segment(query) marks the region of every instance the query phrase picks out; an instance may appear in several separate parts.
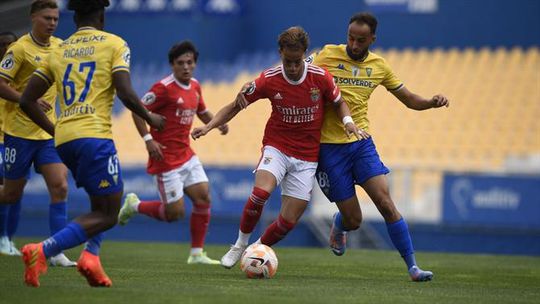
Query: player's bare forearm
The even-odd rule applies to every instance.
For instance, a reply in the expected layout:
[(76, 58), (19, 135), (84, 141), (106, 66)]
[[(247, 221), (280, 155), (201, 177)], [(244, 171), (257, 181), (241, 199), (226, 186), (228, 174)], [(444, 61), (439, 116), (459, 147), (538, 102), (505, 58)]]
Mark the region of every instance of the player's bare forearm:
[(124, 71), (120, 71), (113, 73), (113, 84), (116, 90), (117, 96), (126, 107), (131, 111), (143, 119), (148, 122), (150, 118), (149, 117), (149, 113), (139, 100), (139, 98), (132, 88), (130, 77), (128, 72)]
[(144, 119), (143, 119), (133, 112), (132, 113), (132, 118), (138, 132), (141, 137), (144, 137), (147, 133), (148, 135), (149, 131), (146, 123)]
[(336, 108), (336, 111), (341, 120), (342, 119), (347, 116), (350, 116), (350, 110), (347, 104), (343, 99), (344, 98), (340, 98), (340, 100), (333, 104)]
[(207, 111), (201, 114), (197, 114), (198, 118), (205, 124), (209, 123), (212, 119), (215, 116), (209, 111)]
[(430, 99), (423, 98), (422, 96), (416, 94), (409, 91), (406, 87), (402, 87), (402, 88), (398, 90), (393, 92), (394, 96), (395, 96), (405, 105), (409, 108), (420, 111), (433, 108), (437, 108), (445, 106), (448, 107), (449, 103), (448, 99), (444, 96), (439, 94), (434, 96)]
[(9, 85), (7, 81), (3, 78), (0, 77), (0, 98), (2, 98), (8, 101), (16, 103), (19, 103), (21, 98), (22, 94), (17, 91)]
[(236, 101), (229, 104), (220, 110), (206, 125), (209, 130), (210, 130), (217, 127), (227, 123), (239, 113), (241, 109), (238, 105), (237, 107)]
[(49, 119), (46, 115), (42, 107), (39, 105), (38, 100), (48, 89), (50, 85), (38, 76), (32, 76), (20, 100), (20, 107), (33, 122), (52, 136), (54, 136), (54, 125)]

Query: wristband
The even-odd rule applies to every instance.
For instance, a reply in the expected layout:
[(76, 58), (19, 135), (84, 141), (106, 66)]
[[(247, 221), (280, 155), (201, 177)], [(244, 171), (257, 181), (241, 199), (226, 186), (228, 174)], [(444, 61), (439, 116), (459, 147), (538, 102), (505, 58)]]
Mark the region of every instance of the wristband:
[(351, 116), (346, 116), (342, 118), (342, 121), (345, 126), (348, 123), (353, 123), (354, 125), (354, 122)]
[(149, 133), (147, 134), (142, 137), (145, 142), (147, 142), (151, 140), (153, 140), (153, 138), (151, 134)]

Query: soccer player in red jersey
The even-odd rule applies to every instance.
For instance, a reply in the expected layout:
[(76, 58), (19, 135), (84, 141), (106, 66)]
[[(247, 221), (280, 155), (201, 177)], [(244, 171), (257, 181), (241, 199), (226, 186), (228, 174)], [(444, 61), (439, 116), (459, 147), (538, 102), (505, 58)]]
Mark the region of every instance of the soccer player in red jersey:
[(265, 203), (277, 185), (281, 185), (282, 195), (282, 203), (279, 216), (266, 230), (257, 242), (271, 246), (285, 237), (288, 232), (294, 228), (307, 206), (310, 199), (318, 160), (320, 133), (325, 103), (333, 103), (337, 114), (344, 122), (346, 132), (349, 136), (353, 134), (359, 139), (369, 137), (367, 133), (357, 129), (350, 116), (349, 109), (342, 99), (339, 88), (335, 85), (332, 75), (323, 69), (304, 62), (304, 58), (308, 45), (308, 34), (300, 27), (292, 27), (280, 34), (278, 42), (282, 65), (268, 69), (252, 82), (237, 96), (236, 100), (220, 110), (212, 120), (203, 127), (194, 129), (191, 136), (196, 139), (206, 134), (212, 129), (229, 121), (245, 106), (245, 102), (250, 103), (267, 97), (272, 103), (272, 112), (265, 129), (262, 156), (255, 173), (255, 185), (242, 213), (238, 238), (236, 242), (220, 261), (225, 268), (230, 268), (237, 263), (248, 244), (250, 236), (261, 215)]
[[(133, 193), (129, 193), (119, 214), (119, 223), (124, 226), (134, 214), (141, 213), (161, 221), (172, 222), (184, 217), (185, 212), (184, 201), (184, 193), (190, 198), (193, 203), (190, 225), (191, 237), (191, 252), (187, 264), (219, 264), (219, 261), (208, 258), (203, 250), (204, 242), (210, 219), (210, 197), (207, 177), (200, 161), (191, 148), (189, 135), (195, 114), (203, 123), (207, 123), (213, 118), (213, 114), (206, 108), (199, 83), (193, 76), (198, 57), (198, 52), (193, 44), (187, 40), (173, 46), (168, 55), (172, 71), (171, 75), (154, 84), (148, 93), (141, 100), (148, 110), (165, 116), (167, 120), (164, 130), (159, 132), (153, 129), (149, 131), (144, 121), (134, 114), (133, 118), (138, 131), (145, 141), (149, 156), (147, 172), (155, 176), (160, 200), (148, 201), (142, 201)], [(229, 127), (225, 124), (220, 124), (219, 128), (223, 135), (227, 134)]]

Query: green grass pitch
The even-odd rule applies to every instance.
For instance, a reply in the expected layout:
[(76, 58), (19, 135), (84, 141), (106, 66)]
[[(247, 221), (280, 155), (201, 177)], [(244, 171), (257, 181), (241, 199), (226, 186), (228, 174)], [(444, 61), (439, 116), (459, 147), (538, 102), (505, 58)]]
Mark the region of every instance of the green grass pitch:
[[(167, 243), (138, 243), (105, 241), (101, 253), (103, 266), (113, 281), (113, 288), (90, 288), (74, 268), (49, 268), (48, 273), (41, 277), (41, 287), (36, 289), (23, 285), (23, 265), (20, 258), (0, 256), (0, 303), (164, 303), (371, 303), (540, 303), (540, 257), (448, 254), (418, 252), (416, 257), (421, 266), (434, 271), (435, 275), (433, 282), (416, 283), (410, 281), (402, 261), (395, 251), (349, 250), (343, 257), (335, 257), (328, 249), (275, 247), (280, 262), (276, 276), (269, 280), (259, 280), (247, 279), (238, 267), (229, 270), (216, 266), (186, 264), (188, 245)], [(208, 256), (218, 259), (228, 248), (224, 246), (207, 246)], [(81, 247), (66, 252), (72, 258), (77, 258)]]

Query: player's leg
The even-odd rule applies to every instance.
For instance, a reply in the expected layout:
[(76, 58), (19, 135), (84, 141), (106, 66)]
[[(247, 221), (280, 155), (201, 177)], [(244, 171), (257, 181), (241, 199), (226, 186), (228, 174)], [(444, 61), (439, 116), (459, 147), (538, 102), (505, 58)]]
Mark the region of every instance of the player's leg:
[(5, 145), (3, 152), (4, 185), (0, 194), (0, 205), (4, 204), (3, 207), (5, 216), (0, 219), (0, 224), (4, 229), (4, 235), (0, 239), (0, 253), (11, 255), (19, 255), (21, 254), (16, 247), (13, 241), (13, 237), (17, 230), (20, 216), (21, 204), (21, 200), (26, 183), (30, 175), (30, 168), (35, 151), (31, 144), (33, 142), (6, 134), (4, 135)]
[(235, 243), (227, 253), (221, 258), (221, 263), (225, 268), (230, 268), (236, 264), (240, 258), (242, 253), (248, 245), (250, 237), (261, 216), (264, 206), (270, 195), (270, 194), (281, 181), (285, 175), (286, 171), (286, 164), (287, 160), (284, 155), (278, 150), (267, 145), (263, 150), (263, 154), (256, 170), (255, 177), (255, 184), (251, 194), (246, 203), (243, 210), (240, 222), (240, 228), (238, 233), (238, 237)]
[[(62, 163), (56, 161), (61, 161), (56, 152), (56, 151), (50, 142), (50, 147), (43, 149), (42, 156), (42, 163), (38, 168), (46, 183), (50, 195), (49, 214), (49, 223), (50, 235), (52, 236), (66, 226), (68, 221), (67, 214), (67, 208), (66, 204), (68, 187), (67, 184), (67, 167)], [(51, 266), (55, 266), (72, 267), (76, 266), (76, 262), (71, 261), (62, 253), (51, 257), (49, 261)]]
[(399, 212), (390, 196), (387, 178), (383, 175), (379, 175), (371, 178), (361, 185), (370, 197), (385, 220), (388, 232), (392, 242), (404, 260), (412, 280), (417, 281), (428, 281), (432, 279), (433, 273), (429, 271), (423, 271), (417, 266), (412, 242), (407, 223)]
[[(0, 204), (0, 254), (11, 255), (21, 255), (17, 248), (13, 244), (12, 237), (15, 232), (17, 227), (20, 214), (20, 208), (21, 204), (20, 203), (16, 204)], [(0, 143), (0, 196), (4, 195), (3, 194), (4, 176), (4, 147), (3, 143)]]
[(278, 218), (270, 225), (266, 229), (258, 242), (259, 242), (268, 246), (272, 246), (284, 238), (295, 226), (298, 222), (308, 205), (308, 201), (285, 195), (282, 195), (282, 204)]
[(260, 240), (261, 243), (266, 245), (271, 246), (283, 239), (294, 227), (297, 223), (307, 207), (308, 203), (311, 199), (312, 190), (314, 185), (314, 178), (317, 167), (317, 162), (309, 162), (290, 157), (286, 157), (289, 164), (287, 172), (281, 183), (282, 203), (279, 216), (271, 225), (267, 227)]
[(188, 264), (220, 264), (220, 261), (209, 258), (203, 250), (211, 215), (210, 208), (211, 202), (208, 181), (204, 182), (201, 182), (187, 186), (184, 190), (187, 196), (189, 197), (193, 204), (190, 220), (191, 245), (190, 254), (187, 261)]
[(316, 175), (318, 183), (326, 197), (332, 202), (336, 202), (339, 211), (334, 214), (329, 240), (329, 246), (334, 254), (340, 256), (344, 254), (346, 249), (346, 238), (347, 232), (358, 228), (362, 217), (360, 207), (356, 196), (353, 169), (353, 164), (352, 153), (355, 143), (349, 144), (321, 144), (319, 162)]

